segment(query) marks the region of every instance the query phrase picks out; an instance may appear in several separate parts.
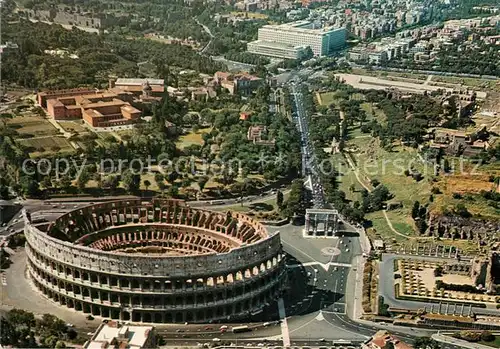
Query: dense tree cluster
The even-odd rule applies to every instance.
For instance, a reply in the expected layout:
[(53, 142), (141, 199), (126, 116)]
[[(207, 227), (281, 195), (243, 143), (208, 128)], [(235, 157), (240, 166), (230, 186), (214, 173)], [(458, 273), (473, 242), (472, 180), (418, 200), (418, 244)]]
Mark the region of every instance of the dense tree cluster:
[(304, 216), (306, 210), (309, 206), (308, 201), (308, 194), (303, 181), (299, 179), (297, 179), (292, 182), (291, 189), (288, 199), (284, 203), (282, 207), (282, 213), (285, 217), (300, 216)]
[(373, 120), (367, 124), (363, 130), (366, 131), (370, 130), (373, 135), (380, 137), (384, 145), (389, 145), (395, 140), (402, 140), (405, 144), (415, 145), (421, 143), (428, 127), (436, 125), (446, 119), (441, 105), (434, 99), (429, 96), (411, 96), (413, 97), (398, 100), (392, 99), (391, 93), (383, 92), (373, 92), (366, 94), (367, 102), (375, 104), (385, 113), (387, 123), (381, 124)]
[(250, 64), (257, 65), (265, 65), (270, 63), (270, 62), (269, 58), (243, 51), (244, 52), (229, 52), (225, 54), (225, 58), (229, 60), (234, 61)]
[(65, 341), (74, 340), (77, 336), (77, 332), (68, 326), (60, 319), (50, 314), (44, 314), (41, 319), (35, 319), (34, 314), (20, 309), (13, 309), (0, 318), (2, 333), (0, 337), (0, 343), (4, 346), (11, 346), (25, 348), (36, 348), (40, 347), (51, 348), (66, 348)]
[[(2, 38), (7, 41), (11, 41), (17, 44), (20, 48), (5, 50), (2, 56), (2, 80), (31, 88), (70, 88), (83, 85), (93, 85), (97, 86), (106, 84), (110, 75), (125, 77), (140, 77), (137, 63), (157, 59), (168, 62), (171, 66), (193, 69), (201, 72), (212, 73), (225, 67), (221, 64), (216, 62), (207, 57), (202, 56), (189, 47), (178, 44), (169, 45), (144, 39), (127, 39), (123, 36), (111, 34), (107, 35), (99, 35), (82, 31), (77, 29), (67, 30), (57, 25), (52, 25), (21, 20), (20, 22), (6, 25), (2, 28)], [(44, 52), (50, 49), (65, 49), (72, 54), (76, 54), (79, 58), (62, 57)]]

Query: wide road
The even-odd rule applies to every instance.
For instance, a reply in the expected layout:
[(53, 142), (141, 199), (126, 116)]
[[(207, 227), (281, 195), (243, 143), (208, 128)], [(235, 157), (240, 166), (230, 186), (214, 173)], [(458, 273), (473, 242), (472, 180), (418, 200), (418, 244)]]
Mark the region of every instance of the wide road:
[[(302, 227), (293, 228), (283, 227), (279, 228), (285, 250), (290, 254), (292, 260), (296, 260), (296, 267), (305, 269), (309, 279), (308, 286), (312, 291), (303, 302), (309, 307), (305, 311), (310, 321), (290, 331), (291, 338), (303, 338), (305, 334), (313, 338), (317, 336), (323, 337), (335, 333), (342, 333), (341, 338), (363, 340), (369, 337), (378, 329), (388, 328), (384, 325), (368, 324), (351, 320), (348, 314), (353, 312), (352, 308), (356, 300), (355, 296), (357, 267), (352, 265), (354, 259), (362, 256), (361, 244), (356, 229), (346, 222), (342, 222), (340, 236), (332, 239), (320, 238), (303, 238), (302, 233)], [(318, 165), (314, 155), (314, 150), (309, 139), (308, 116), (303, 104), (303, 100), (301, 83), (291, 82), (290, 88), (294, 104), (293, 108), (294, 113), (293, 117), (301, 136), (301, 147), (303, 162), (303, 175), (307, 177), (306, 184), (312, 192), (312, 203), (315, 208), (331, 208), (325, 197)], [(412, 342), (419, 336), (430, 336), (434, 331), (416, 330), (391, 326), (391, 332), (405, 340)], [(301, 304), (291, 304), (291, 310), (296, 311)], [(294, 325), (293, 317), (288, 323)]]

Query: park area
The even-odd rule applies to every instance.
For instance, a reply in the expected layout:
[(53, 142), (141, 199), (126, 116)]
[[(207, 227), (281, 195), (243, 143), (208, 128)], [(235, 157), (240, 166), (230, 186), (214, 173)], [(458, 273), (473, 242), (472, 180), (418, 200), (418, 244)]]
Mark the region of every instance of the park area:
[(17, 142), (28, 149), (31, 158), (35, 158), (47, 155), (52, 155), (56, 153), (63, 155), (73, 153), (74, 149), (71, 144), (66, 138), (59, 136), (53, 136), (51, 137), (40, 137), (25, 139), (19, 139)]
[[(372, 223), (372, 227), (367, 231), (375, 237), (389, 240), (404, 241), (409, 236), (415, 236), (414, 224), (411, 218), (411, 209), (415, 201), (423, 203), (427, 202), (431, 193), (431, 185), (432, 167), (421, 161), (415, 149), (395, 144), (390, 151), (381, 147), (379, 140), (371, 137), (353, 138), (347, 142), (346, 147), (352, 152), (346, 156), (351, 156), (356, 170), (349, 167), (347, 163), (343, 161), (340, 189), (344, 191), (349, 199), (354, 201), (362, 199), (361, 194), (362, 190), (366, 188), (372, 191), (375, 180), (387, 187), (393, 197), (387, 205), (395, 209), (370, 213), (366, 216)], [(404, 172), (411, 171), (422, 173), (423, 178), (418, 181)], [(386, 215), (390, 221), (392, 228), (387, 221)], [(400, 234), (395, 234), (392, 229), (396, 230)]]
[(211, 128), (203, 128), (196, 131), (191, 131), (188, 133), (179, 137), (178, 141), (176, 143), (176, 147), (182, 150), (183, 149), (192, 145), (198, 145), (202, 146), (203, 144), (203, 134), (205, 133), (209, 133), (211, 130)]
[(44, 118), (40, 116), (34, 115), (30, 113), (23, 115), (18, 115), (6, 121), (6, 126), (14, 130), (22, 137), (34, 137), (49, 136), (58, 134), (58, 130), (48, 121)]

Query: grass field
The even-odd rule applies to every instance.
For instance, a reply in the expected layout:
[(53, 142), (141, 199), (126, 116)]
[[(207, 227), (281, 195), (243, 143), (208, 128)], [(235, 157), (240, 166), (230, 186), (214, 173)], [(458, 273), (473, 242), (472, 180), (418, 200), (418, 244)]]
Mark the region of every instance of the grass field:
[(376, 105), (372, 105), (372, 103), (371, 103), (366, 102), (361, 104), (361, 109), (365, 111), (367, 116), (367, 120), (375, 119), (376, 120), (380, 123), (385, 123), (387, 118), (383, 110), (379, 109)]
[(22, 139), (18, 140), (18, 142), (25, 147), (29, 148), (31, 157), (37, 157), (49, 154), (57, 153), (62, 154), (66, 153), (70, 153), (74, 151), (74, 149), (66, 138), (62, 137), (42, 137), (38, 138)]
[(474, 78), (457, 77), (447, 76), (433, 76), (432, 81), (435, 82), (440, 82), (454, 84), (459, 84), (471, 87), (495, 91), (500, 92), (500, 84), (497, 80), (493, 80)]
[(47, 120), (39, 116), (18, 116), (11, 119), (7, 119), (7, 126), (22, 135), (31, 135), (35, 137), (44, 136), (54, 135), (58, 134), (58, 130)]
[[(410, 212), (414, 202), (418, 201), (424, 204), (428, 202), (431, 188), (432, 168), (422, 163), (415, 149), (395, 145), (392, 151), (388, 151), (380, 147), (379, 139), (368, 138), (353, 138), (347, 142), (347, 146), (357, 150), (353, 156), (355, 160), (360, 180), (369, 187), (371, 181), (375, 179), (387, 187), (393, 196), (390, 202), (397, 202), (402, 204), (403, 208), (393, 211), (388, 211), (387, 213), (395, 229), (403, 235), (414, 235), (413, 222), (410, 217)], [(349, 200), (360, 200), (362, 188), (353, 171), (343, 163), (342, 175), (340, 179), (340, 189), (344, 191)], [(373, 220), (373, 228), (384, 238), (391, 238), (395, 235), (388, 226), (382, 211), (368, 214), (367, 218)], [(411, 167), (424, 175), (423, 179), (418, 182), (411, 177), (404, 174), (405, 169), (410, 169)], [(396, 235), (396, 239), (403, 238)], [(354, 192), (350, 189), (354, 186)]]
[(325, 92), (323, 93), (319, 93), (317, 94), (318, 100), (318, 102), (322, 105), (328, 106), (336, 101), (336, 92)]
[[(455, 168), (457, 173), (445, 176), (441, 176), (434, 186), (439, 188), (442, 194), (436, 195), (434, 201), (431, 206), (435, 211), (442, 211), (446, 209), (450, 210), (458, 204), (461, 203), (465, 204), (469, 212), (475, 215), (480, 215), (484, 217), (489, 217), (497, 219), (500, 217), (500, 210), (488, 204), (488, 201), (480, 195), (481, 191), (491, 191), (495, 189), (494, 183), (488, 181), (490, 175), (498, 176), (500, 173), (500, 163), (493, 163), (487, 166), (474, 169), (471, 164), (466, 162), (461, 165), (458, 160), (449, 162)], [(458, 193), (463, 198), (454, 198)]]
[(84, 133), (89, 131), (85, 126), (83, 122), (84, 121), (59, 121), (59, 125), (67, 132), (68, 132)]
[(202, 136), (204, 133), (208, 133), (212, 130), (209, 128), (199, 129), (196, 133), (191, 132), (185, 135), (179, 137), (178, 141), (176, 142), (176, 146), (180, 149), (182, 149), (191, 145), (201, 145), (203, 144), (203, 140)]

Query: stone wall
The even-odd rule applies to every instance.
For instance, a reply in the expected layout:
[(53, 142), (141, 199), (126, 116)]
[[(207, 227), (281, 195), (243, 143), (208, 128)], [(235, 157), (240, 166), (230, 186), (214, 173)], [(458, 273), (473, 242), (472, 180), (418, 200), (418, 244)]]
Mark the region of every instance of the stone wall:
[(23, 9), (24, 13), (26, 13), (27, 19), (45, 21), (52, 22), (57, 24), (66, 25), (73, 25), (77, 26), (97, 29), (104, 28), (108, 26), (110, 21), (105, 15), (101, 16), (96, 16), (91, 14), (87, 14), (73, 13), (55, 10), (35, 10)]
[(477, 218), (466, 218), (455, 216), (433, 215), (429, 221), (429, 227), (426, 232), (426, 235), (452, 239), (458, 239), (480, 241), (487, 243), (494, 240), (499, 237), (500, 229), (500, 221), (488, 220)]

